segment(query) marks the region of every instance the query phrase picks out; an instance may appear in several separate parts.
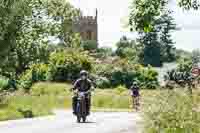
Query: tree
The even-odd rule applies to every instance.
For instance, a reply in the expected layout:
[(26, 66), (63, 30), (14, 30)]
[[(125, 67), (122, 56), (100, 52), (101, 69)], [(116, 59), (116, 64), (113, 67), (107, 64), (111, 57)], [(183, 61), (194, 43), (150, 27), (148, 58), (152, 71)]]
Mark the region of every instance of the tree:
[(162, 62), (171, 62), (175, 61), (176, 57), (175, 52), (175, 47), (173, 45), (174, 43), (172, 39), (171, 32), (175, 30), (176, 30), (176, 25), (172, 16), (171, 15), (172, 12), (171, 12), (167, 10), (167, 11), (163, 13), (159, 19), (157, 20), (158, 30), (160, 37), (158, 38), (160, 38), (161, 52), (161, 58)]
[(137, 57), (140, 51), (138, 47), (137, 48), (135, 40), (130, 40), (125, 36), (123, 36), (117, 44), (116, 43), (117, 48), (115, 52), (117, 56), (121, 57), (122, 58), (126, 58), (130, 60), (135, 61), (137, 60)]
[[(27, 14), (21, 22), (21, 27), (16, 32), (15, 43), (16, 44), (11, 47), (11, 51), (7, 54), (8, 56), (7, 60), (5, 60), (4, 65), (0, 68), (4, 71), (6, 71), (12, 73), (17, 77), (24, 71), (29, 68), (30, 65), (41, 62), (44, 63), (48, 63), (48, 60), (51, 48), (49, 37), (52, 36), (59, 38), (59, 36), (63, 34), (64, 29), (62, 27), (62, 23), (60, 23), (60, 19), (56, 19), (56, 14), (54, 14), (55, 12), (49, 9), (52, 5), (53, 4), (57, 4), (56, 1), (50, 0), (52, 1), (31, 0), (29, 3), (29, 10), (32, 14)], [(73, 14), (71, 14), (72, 10), (76, 9), (72, 8), (69, 3), (65, 3), (63, 7), (59, 9), (62, 10), (67, 6), (71, 7), (70, 8), (64, 11), (66, 11), (65, 17), (74, 18)], [(75, 42), (73, 43), (77, 42), (78, 36), (77, 38), (75, 34), (73, 34), (69, 36), (72, 38), (71, 41)], [(71, 25), (65, 25), (65, 28), (69, 28), (73, 26)]]
[(138, 32), (139, 36), (139, 44), (142, 45), (142, 52), (140, 55), (140, 60), (142, 64), (146, 65), (146, 66), (150, 64), (150, 65), (158, 67), (162, 66), (163, 62), (170, 62), (175, 60), (175, 55), (174, 51), (173, 42), (171, 38), (171, 31), (175, 30), (176, 26), (170, 12), (166, 7), (167, 5), (167, 1), (165, 0), (134, 0), (133, 4), (132, 5), (132, 10), (130, 14), (130, 25)]
[(63, 46), (68, 47), (80, 47), (81, 42), (79, 36), (73, 32), (72, 25), (73, 23), (81, 13), (80, 10), (75, 9), (68, 1), (64, 0), (49, 0), (47, 4), (47, 6), (48, 16), (55, 21), (56, 25), (57, 31), (56, 33), (55, 31), (53, 35), (57, 37), (61, 40)]
[(151, 65), (156, 67), (160, 67), (162, 65), (161, 54), (161, 46), (158, 40), (158, 35), (156, 31), (152, 31), (152, 32), (145, 33), (140, 35), (139, 42), (139, 43), (144, 46), (143, 47), (142, 52), (140, 54), (140, 60), (139, 58), (140, 63), (146, 66)]
[(1, 60), (6, 58), (7, 54), (6, 53), (11, 49), (9, 48), (13, 45), (15, 45), (16, 35), (17, 37), (17, 31), (22, 27), (21, 23), (24, 18), (25, 14), (26, 14), (30, 13), (28, 9), (28, 1), (26, 0), (4, 0), (0, 2), (0, 31), (1, 29), (0, 38), (0, 58)]
[(178, 5), (183, 8), (183, 9), (188, 10), (192, 9), (197, 10), (199, 9), (200, 4), (198, 0), (179, 0)]

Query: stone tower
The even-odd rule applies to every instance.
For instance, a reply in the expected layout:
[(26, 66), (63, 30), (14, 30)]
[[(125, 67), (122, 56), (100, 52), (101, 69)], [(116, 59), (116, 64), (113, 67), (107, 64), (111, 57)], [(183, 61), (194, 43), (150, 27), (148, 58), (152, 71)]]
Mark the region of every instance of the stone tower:
[(97, 23), (98, 16), (98, 12), (96, 8), (96, 12), (95, 16), (82, 16), (82, 15), (79, 17), (78, 18), (74, 23), (73, 28), (74, 32), (78, 33), (80, 34), (83, 41), (87, 41), (89, 40), (96, 41), (97, 45), (98, 43), (98, 21)]

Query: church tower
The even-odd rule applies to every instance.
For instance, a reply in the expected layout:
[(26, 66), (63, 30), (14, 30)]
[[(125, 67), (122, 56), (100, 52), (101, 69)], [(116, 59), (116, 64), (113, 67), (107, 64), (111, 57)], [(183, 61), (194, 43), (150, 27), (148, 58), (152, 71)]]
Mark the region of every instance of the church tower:
[(96, 11), (95, 16), (84, 16), (82, 15), (74, 22), (73, 27), (74, 32), (78, 33), (80, 34), (83, 41), (89, 41), (87, 40), (91, 41), (89, 40), (94, 41), (96, 41), (97, 45), (98, 43), (98, 11), (96, 8)]

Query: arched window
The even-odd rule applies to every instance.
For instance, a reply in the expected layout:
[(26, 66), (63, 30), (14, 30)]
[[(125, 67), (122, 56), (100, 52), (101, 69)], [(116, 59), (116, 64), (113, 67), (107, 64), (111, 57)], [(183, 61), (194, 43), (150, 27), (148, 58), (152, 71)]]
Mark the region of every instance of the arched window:
[(87, 33), (87, 38), (85, 39), (89, 40), (92, 40), (92, 31), (88, 30)]

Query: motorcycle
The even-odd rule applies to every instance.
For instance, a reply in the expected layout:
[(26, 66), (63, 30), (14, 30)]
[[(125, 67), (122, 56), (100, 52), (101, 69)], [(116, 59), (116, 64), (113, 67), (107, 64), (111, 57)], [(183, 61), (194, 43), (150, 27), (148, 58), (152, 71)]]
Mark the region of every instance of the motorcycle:
[(89, 95), (89, 92), (77, 92), (77, 97), (78, 95), (77, 99), (76, 110), (77, 122), (80, 123), (82, 118), (82, 122), (86, 122), (87, 116), (88, 116), (87, 112), (86, 101), (86, 97), (88, 93)]

